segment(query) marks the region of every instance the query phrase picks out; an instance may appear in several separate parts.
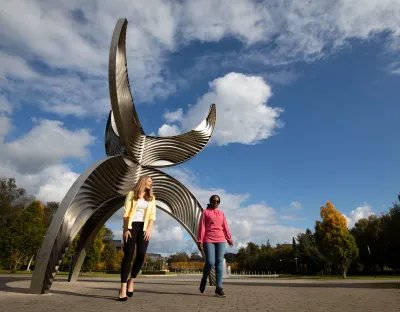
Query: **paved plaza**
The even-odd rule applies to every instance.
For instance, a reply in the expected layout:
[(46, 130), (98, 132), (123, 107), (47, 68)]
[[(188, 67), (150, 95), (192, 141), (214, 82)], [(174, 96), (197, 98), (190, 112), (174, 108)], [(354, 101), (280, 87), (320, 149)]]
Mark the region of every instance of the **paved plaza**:
[(92, 278), (82, 277), (78, 283), (68, 283), (64, 276), (57, 278), (49, 294), (43, 295), (33, 295), (28, 293), (30, 276), (0, 275), (0, 312), (9, 312), (30, 311), (34, 312), (45, 311), (80, 311), (84, 312), (95, 311), (197, 311), (311, 311), (328, 312), (339, 311), (344, 312), (367, 311), (400, 311), (400, 291), (399, 286), (400, 280), (388, 279), (364, 280), (323, 280), (268, 278), (224, 278), (224, 288), (227, 298), (214, 298), (214, 287), (207, 287), (205, 294), (200, 294), (198, 290), (199, 276), (184, 276), (140, 277), (136, 280), (134, 296), (125, 302), (117, 302), (119, 278)]

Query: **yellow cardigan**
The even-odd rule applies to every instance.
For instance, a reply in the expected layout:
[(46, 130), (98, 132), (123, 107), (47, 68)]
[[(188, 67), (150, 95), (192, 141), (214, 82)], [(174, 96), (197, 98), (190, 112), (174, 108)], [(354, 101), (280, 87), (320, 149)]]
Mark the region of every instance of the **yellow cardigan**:
[[(126, 197), (125, 201), (123, 214), (123, 218), (125, 218), (129, 217), (128, 228), (128, 229), (132, 229), (132, 220), (135, 214), (138, 202), (138, 201), (134, 199), (134, 192), (130, 191)], [(148, 205), (145, 212), (144, 224), (143, 231), (145, 231), (146, 230), (150, 220), (156, 221), (156, 210), (155, 197), (153, 194), (153, 198), (152, 200)]]

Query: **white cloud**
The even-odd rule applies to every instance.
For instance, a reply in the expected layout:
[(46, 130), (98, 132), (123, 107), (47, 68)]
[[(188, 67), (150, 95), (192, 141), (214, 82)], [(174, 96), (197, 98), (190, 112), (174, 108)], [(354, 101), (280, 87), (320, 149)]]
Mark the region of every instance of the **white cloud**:
[[(244, 208), (239, 209), (235, 211), (235, 217), (237, 217), (241, 219), (251, 220), (255, 223), (260, 222), (263, 224), (271, 224), (276, 223), (276, 218), (277, 212), (273, 208), (268, 206), (263, 203), (258, 203), (260, 204), (256, 204), (250, 205)], [(232, 213), (229, 214), (232, 216)]]
[(346, 219), (349, 230), (350, 229), (356, 224), (358, 220), (365, 218), (367, 218), (372, 215), (376, 215), (375, 214), (372, 209), (372, 208), (368, 203), (364, 203), (362, 206), (358, 207), (354, 210), (351, 211), (349, 216), (348, 216), (344, 214), (343, 215)]
[(89, 133), (88, 129), (82, 129), (73, 131), (66, 129), (61, 121), (42, 119), (27, 133), (23, 137), (11, 142), (4, 143), (0, 153), (2, 160), (15, 167), (20, 173), (36, 173), (53, 164), (59, 164), (64, 160), (70, 158), (74, 158), (82, 160), (88, 159), (90, 154), (88, 148), (96, 139)]
[(38, 76), (30, 69), (25, 60), (18, 56), (6, 54), (4, 51), (0, 51), (0, 66), (2, 70), (0, 74), (0, 82), (6, 80), (6, 76), (9, 77), (15, 78), (30, 79)]
[(197, 102), (194, 106), (190, 106), (189, 110), (181, 120), (182, 127), (187, 130), (191, 129), (199, 123), (199, 116), (205, 116), (211, 103), (217, 104), (217, 122), (215, 131), (213, 135), (213, 140), (219, 145), (226, 145), (230, 143), (255, 144), (271, 136), (275, 135), (277, 129), (283, 126), (282, 122), (278, 119), (283, 110), (280, 108), (273, 108), (267, 105), (268, 100), (272, 95), (270, 87), (263, 79), (262, 77), (252, 76), (232, 72), (209, 83), (210, 87), (210, 91), (204, 94)]
[(182, 120), (183, 115), (183, 111), (182, 108), (180, 108), (175, 111), (169, 112), (171, 111), (166, 111), (163, 116), (164, 119), (169, 123), (171, 123)]
[(302, 217), (298, 217), (294, 215), (283, 215), (280, 217), (282, 220), (293, 221), (302, 221), (306, 219), (307, 218)]
[(300, 209), (302, 208), (302, 204), (298, 201), (292, 201), (290, 204), (291, 207), (295, 209)]
[(15, 178), (18, 186), (24, 188), (28, 194), (33, 195), (38, 199), (44, 202), (51, 201), (56, 201), (60, 202), (64, 197), (69, 189), (78, 177), (78, 173), (73, 172), (69, 166), (62, 164), (51, 165), (46, 167), (41, 170), (34, 173), (25, 173), (19, 171), (8, 163), (4, 163), (0, 160), (0, 177)]
[(1, 113), (0, 114), (0, 146), (4, 139), (5, 135), (7, 135), (11, 129), (12, 127), (12, 126), (10, 118), (5, 115)]
[(316, 1), (300, 0), (259, 2), (247, 1), (221, 1), (216, 4), (211, 0), (207, 0), (200, 3), (189, 3), (184, 4), (188, 15), (182, 14), (183, 23), (181, 32), (187, 40), (217, 41), (228, 36), (238, 38), (248, 44), (275, 43), (265, 48), (257, 49), (264, 60), (272, 64), (281, 64), (301, 60), (312, 60), (343, 46), (349, 38), (367, 39), (371, 38), (377, 33), (384, 31), (390, 31), (388, 48), (397, 52), (399, 47), (397, 43), (400, 35), (400, 26), (398, 22), (400, 14), (400, 3), (396, 0), (371, 0), (365, 1), (357, 0)]
[(181, 132), (178, 126), (174, 125), (163, 124), (159, 129), (158, 131), (158, 135), (161, 136), (172, 136), (179, 135)]
[(6, 113), (11, 114), (12, 112), (12, 108), (10, 104), (5, 97), (0, 95), (0, 113)]
[[(0, 14), (3, 30), (0, 35), (4, 50), (0, 55), (0, 63), (4, 69), (0, 80), (5, 81), (3, 88), (14, 95), (14, 101), (25, 102), (29, 93), (29, 101), (39, 105), (46, 111), (54, 112), (63, 116), (69, 114), (80, 116), (92, 114), (102, 114), (108, 110), (110, 106), (108, 98), (107, 73), (109, 46), (116, 19), (127, 16), (130, 21), (127, 37), (127, 51), (129, 60), (130, 82), (134, 88), (133, 93), (137, 102), (151, 100), (158, 97), (162, 98), (174, 91), (174, 86), (164, 79), (162, 74), (165, 52), (174, 49), (175, 20), (172, 15), (174, 4), (159, 0), (146, 1), (120, 1), (113, 3), (94, 1), (83, 3), (75, 0), (64, 3), (55, 3), (31, 0), (17, 0), (15, 1), (3, 1)], [(11, 78), (24, 79), (16, 84)], [(31, 94), (39, 94), (33, 98)]]
[(247, 205), (245, 202), (250, 198), (250, 194), (233, 194), (223, 189), (203, 188), (199, 186), (198, 179), (192, 171), (173, 168), (169, 168), (166, 172), (174, 177), (184, 184), (196, 197), (205, 208), (212, 194), (218, 194), (221, 198), (221, 208), (225, 213), (236, 248), (250, 241), (260, 244), (265, 244), (268, 238), (272, 244), (279, 242), (279, 243), (290, 242), (293, 236), (304, 230), (296, 227), (282, 225), (278, 223), (279, 216), (278, 212), (272, 207), (263, 202)]
[(60, 202), (65, 196), (72, 185), (76, 180), (79, 176), (79, 174), (72, 171), (68, 166), (64, 165), (55, 165), (44, 168), (40, 173), (32, 176), (29, 180), (33, 182), (34, 179), (37, 179), (39, 188), (35, 194), (35, 197), (44, 202), (52, 201), (56, 201)]
[(389, 65), (388, 67), (388, 71), (392, 73), (393, 74), (400, 75), (400, 61), (398, 62), (394, 62), (390, 64)]
[(224, 37), (230, 36), (239, 38), (248, 43), (255, 43), (261, 41), (265, 41), (271, 26), (269, 13), (266, 7), (263, 3), (256, 4), (254, 1), (221, 1), (206, 0), (199, 2), (186, 1), (183, 5), (183, 12), (181, 22), (183, 38), (187, 40), (218, 41)]
[[(158, 209), (157, 212), (157, 220), (154, 224), (148, 252), (170, 253), (174, 253), (180, 250), (184, 250), (185, 252), (189, 252), (197, 247), (192, 240), (185, 239), (184, 235), (186, 231), (183, 228), (179, 223), (167, 214)], [(121, 228), (122, 224), (122, 209), (120, 209), (107, 221), (106, 225), (113, 230), (114, 235), (114, 239), (122, 240), (122, 232)], [(185, 248), (189, 245), (189, 249)]]
[[(128, 63), (133, 94), (138, 103), (156, 98), (164, 98), (177, 90), (176, 81), (170, 81), (171, 72), (167, 66), (169, 52), (175, 52), (193, 41), (216, 42), (224, 38), (234, 38), (244, 43), (243, 50), (234, 57), (237, 64), (251, 59), (257, 63), (276, 65), (319, 58), (347, 45), (350, 38), (371, 39), (377, 33), (387, 31), (386, 48), (395, 58), (400, 48), (400, 2), (396, 0), (357, 0), (315, 1), (304, 0), (274, 1), (231, 0), (191, 2), (187, 1), (180, 2), (156, 0), (148, 1), (137, 1), (119, 0), (115, 3), (94, 0), (83, 3), (79, 1), (55, 2), (32, 0), (4, 0), (0, 14), (2, 22), (0, 64), (3, 70), (0, 77), (2, 89), (7, 90), (16, 102), (37, 104), (47, 111), (55, 112), (61, 115), (71, 114), (79, 116), (105, 113), (109, 108), (107, 85), (107, 64), (110, 39), (117, 19), (126, 16), (130, 22), (127, 34)], [(17, 83), (12, 79), (22, 79)]]
[(281, 208), (281, 212), (290, 214), (285, 215), (284, 214), (280, 215), (280, 219), (288, 221), (302, 221), (306, 219), (307, 218), (297, 216), (297, 215), (303, 207), (302, 203), (298, 201), (292, 201), (289, 206), (290, 207), (285, 207)]
[(65, 128), (62, 122), (58, 121), (41, 119), (35, 121), (36, 123), (32, 129), (22, 137), (10, 142), (4, 142), (4, 137), (12, 127), (10, 118), (0, 115), (0, 176), (5, 177), (11, 177), (15, 178), (18, 185), (26, 189), (28, 194), (34, 195), (39, 199), (45, 201), (61, 201), (70, 187), (80, 174), (73, 172), (69, 166), (63, 163), (63, 160), (71, 158), (82, 160), (88, 159), (90, 155), (88, 148), (94, 142), (95, 138), (91, 135), (87, 129), (72, 131)]

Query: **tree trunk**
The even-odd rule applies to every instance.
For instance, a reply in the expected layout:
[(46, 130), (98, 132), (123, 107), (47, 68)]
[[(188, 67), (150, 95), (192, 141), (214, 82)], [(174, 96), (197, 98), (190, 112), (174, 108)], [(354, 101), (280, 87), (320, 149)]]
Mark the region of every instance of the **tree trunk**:
[(346, 275), (347, 269), (343, 269), (343, 277), (345, 280), (347, 276)]
[(15, 263), (14, 270), (15, 272), (17, 269), (17, 267), (22, 257), (22, 255), (18, 257)]
[(34, 256), (33, 254), (29, 261), (26, 271), (30, 272), (28, 271), (30, 271), (30, 267), (34, 257)]

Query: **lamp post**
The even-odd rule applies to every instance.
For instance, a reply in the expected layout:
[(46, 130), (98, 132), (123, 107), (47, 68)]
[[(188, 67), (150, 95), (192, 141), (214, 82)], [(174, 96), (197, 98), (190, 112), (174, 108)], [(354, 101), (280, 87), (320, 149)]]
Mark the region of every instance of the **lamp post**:
[(282, 273), (283, 275), (282, 266), (282, 259), (280, 259), (281, 275)]
[(296, 270), (298, 274), (298, 266), (297, 262), (297, 258), (298, 257), (294, 258), (296, 262)]

